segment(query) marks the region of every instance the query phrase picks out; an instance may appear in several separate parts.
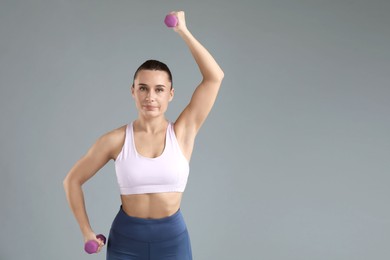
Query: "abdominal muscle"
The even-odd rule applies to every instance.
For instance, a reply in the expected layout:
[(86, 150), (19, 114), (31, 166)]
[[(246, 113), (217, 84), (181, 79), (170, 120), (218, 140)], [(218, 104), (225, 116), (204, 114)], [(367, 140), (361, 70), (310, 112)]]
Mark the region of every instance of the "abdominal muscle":
[(182, 192), (168, 192), (166, 193), (153, 193), (143, 194), (121, 195), (122, 208), (127, 215), (140, 218), (155, 219), (167, 217), (172, 215), (179, 210), (182, 196)]

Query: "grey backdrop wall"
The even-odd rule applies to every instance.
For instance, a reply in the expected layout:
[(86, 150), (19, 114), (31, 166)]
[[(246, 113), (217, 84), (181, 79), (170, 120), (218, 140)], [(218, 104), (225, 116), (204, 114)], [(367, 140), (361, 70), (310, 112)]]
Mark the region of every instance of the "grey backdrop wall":
[[(227, 1), (223, 0), (171, 1), (33, 0), (29, 1), (1, 0), (0, 17), (0, 118), (1, 166), (0, 192), (1, 214), (0, 259), (105, 259), (105, 252), (92, 257), (84, 254), (81, 234), (66, 201), (61, 181), (73, 165), (101, 135), (134, 119), (136, 115), (129, 88), (134, 71), (145, 59), (154, 58), (166, 62), (173, 70), (176, 95), (167, 115), (173, 121), (187, 103), (200, 77), (196, 65), (182, 40), (162, 23), (165, 14), (172, 10), (185, 10), (188, 26), (194, 34), (218, 60), (226, 75), (215, 107), (200, 132), (192, 158), (190, 176), (182, 207), (190, 232), (195, 259), (341, 260), (350, 259), (389, 259), (390, 223), (389, 197), (390, 143), (390, 75), (390, 1), (358, 1), (283, 0), (277, 1)], [(120, 203), (113, 162), (112, 160), (84, 186), (88, 213), (95, 231), (107, 234)]]

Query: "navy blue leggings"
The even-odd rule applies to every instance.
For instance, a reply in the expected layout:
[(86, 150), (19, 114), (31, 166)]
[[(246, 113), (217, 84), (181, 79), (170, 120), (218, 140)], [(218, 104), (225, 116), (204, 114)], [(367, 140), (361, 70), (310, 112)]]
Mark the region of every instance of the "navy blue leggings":
[(155, 219), (147, 219), (129, 216), (123, 210), (121, 206), (119, 211), (114, 220), (111, 227), (107, 244), (107, 260), (192, 260), (192, 254), (190, 240), (186, 225), (180, 209), (174, 214), (165, 218)]

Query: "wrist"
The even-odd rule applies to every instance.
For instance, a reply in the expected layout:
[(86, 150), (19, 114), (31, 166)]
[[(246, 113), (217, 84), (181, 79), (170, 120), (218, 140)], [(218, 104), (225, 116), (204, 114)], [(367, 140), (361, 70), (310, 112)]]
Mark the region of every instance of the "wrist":
[(86, 237), (90, 235), (91, 233), (95, 233), (94, 232), (91, 227), (87, 226), (88, 227), (83, 227), (82, 226), (81, 231), (84, 237)]
[(183, 29), (177, 30), (177, 33), (182, 37), (183, 37), (187, 36), (191, 34), (189, 30), (187, 28)]

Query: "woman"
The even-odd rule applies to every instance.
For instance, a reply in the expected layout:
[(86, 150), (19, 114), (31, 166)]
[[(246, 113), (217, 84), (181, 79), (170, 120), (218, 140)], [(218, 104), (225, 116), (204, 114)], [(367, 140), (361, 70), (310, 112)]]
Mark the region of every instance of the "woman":
[(187, 182), (190, 160), (196, 135), (210, 111), (216, 99), (224, 74), (219, 66), (207, 50), (195, 39), (186, 26), (184, 11), (172, 12), (179, 21), (174, 29), (186, 43), (199, 68), (203, 78), (195, 90), (190, 101), (174, 123), (167, 121), (165, 112), (174, 95), (171, 72), (164, 63), (153, 60), (147, 61), (139, 67), (135, 73), (131, 93), (135, 101), (139, 118), (101, 136), (88, 151), (71, 169), (64, 180), (64, 186), (69, 204), (79, 225), (85, 241), (94, 240), (99, 243), (98, 253), (104, 245), (91, 228), (85, 208), (82, 185), (110, 160), (114, 159), (117, 178), (121, 194), (121, 207), (112, 224), (108, 240), (107, 259), (157, 259), (174, 259), (181, 260), (192, 259), (190, 240), (180, 209), (181, 198)]

